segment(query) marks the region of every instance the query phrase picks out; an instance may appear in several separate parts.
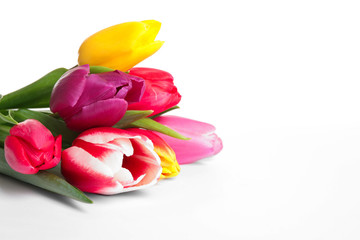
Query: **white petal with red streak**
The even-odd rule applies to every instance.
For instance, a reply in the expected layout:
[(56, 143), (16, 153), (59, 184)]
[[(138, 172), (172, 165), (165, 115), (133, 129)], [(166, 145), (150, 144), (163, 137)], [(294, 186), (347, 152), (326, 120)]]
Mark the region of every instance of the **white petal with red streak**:
[(72, 160), (75, 166), (83, 169), (79, 171), (87, 171), (96, 172), (102, 175), (112, 177), (115, 175), (114, 174), (110, 167), (105, 164), (98, 159), (94, 157), (90, 154), (81, 148), (74, 146), (73, 146), (65, 150), (69, 153), (67, 154), (73, 158), (69, 160)]

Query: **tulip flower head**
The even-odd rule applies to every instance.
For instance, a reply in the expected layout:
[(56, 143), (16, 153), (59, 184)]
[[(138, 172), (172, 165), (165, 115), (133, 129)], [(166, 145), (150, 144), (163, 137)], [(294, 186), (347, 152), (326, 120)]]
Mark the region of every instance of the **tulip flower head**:
[(132, 68), (129, 73), (134, 76), (142, 77), (145, 81), (145, 91), (140, 101), (135, 103), (129, 104), (128, 109), (131, 110), (153, 110), (152, 116), (164, 111), (178, 104), (181, 100), (181, 96), (178, 92), (176, 87), (174, 84), (174, 80), (171, 74), (165, 71), (160, 70), (151, 68)]
[(113, 128), (107, 128), (96, 128), (90, 129), (80, 134), (71, 147), (63, 151), (61, 165), (62, 173), (66, 180), (83, 191), (88, 192), (109, 195), (143, 188), (155, 184), (159, 178), (161, 171), (160, 160), (158, 156), (154, 151), (154, 147), (151, 141), (147, 137), (124, 130)]
[(177, 161), (181, 164), (186, 164), (194, 162), (203, 158), (209, 157), (216, 154), (221, 151), (223, 147), (221, 139), (215, 134), (215, 127), (210, 124), (186, 118), (175, 116), (167, 115), (155, 118), (154, 120), (166, 126), (171, 128), (185, 136), (189, 137), (191, 140), (182, 140), (178, 139), (159, 133), (159, 136), (165, 140), (172, 148), (176, 152)]
[(4, 146), (5, 154), (5, 158), (10, 167), (16, 171), (25, 174), (35, 174), (40, 170), (44, 170), (55, 167), (60, 162), (61, 154), (62, 139), (61, 135), (54, 137), (48, 129), (38, 121), (33, 119), (28, 119), (16, 125), (10, 129), (10, 136), (6, 137)]
[(144, 89), (144, 80), (138, 77), (134, 76), (118, 71), (109, 72), (94, 74), (90, 74), (89, 65), (82, 65), (74, 68), (65, 73), (55, 85), (51, 95), (50, 104), (50, 108), (52, 112), (57, 113), (63, 118), (69, 128), (76, 131), (80, 131), (94, 127), (108, 126), (112, 126), (120, 120), (127, 110), (128, 103), (137, 102), (142, 96)]
[(147, 21), (135, 22), (128, 22), (116, 25), (102, 30), (96, 33), (85, 40), (80, 47), (78, 60), (79, 65), (88, 64), (92, 66), (103, 66), (122, 71), (126, 71), (153, 54), (163, 45), (164, 41), (155, 41), (156, 36), (160, 29), (161, 23), (154, 20), (145, 20)]
[(147, 137), (153, 142), (154, 146), (154, 151), (159, 155), (161, 162), (162, 171), (161, 178), (169, 178), (174, 177), (178, 175), (180, 171), (180, 167), (176, 159), (176, 156), (174, 151), (163, 139), (153, 132), (148, 130), (136, 128), (131, 128), (126, 130), (129, 131), (133, 133), (144, 135)]

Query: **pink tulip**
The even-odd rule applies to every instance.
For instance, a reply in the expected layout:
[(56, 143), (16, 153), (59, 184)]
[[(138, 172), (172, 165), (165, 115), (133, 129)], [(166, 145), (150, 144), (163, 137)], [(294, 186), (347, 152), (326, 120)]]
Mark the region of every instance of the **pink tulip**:
[(171, 147), (175, 152), (177, 160), (179, 164), (185, 164), (194, 162), (200, 159), (214, 155), (221, 151), (222, 147), (223, 147), (221, 139), (215, 134), (215, 127), (207, 123), (202, 122), (180, 117), (167, 115), (155, 118), (156, 121), (162, 124), (171, 128), (185, 136), (190, 138), (190, 140), (182, 140), (171, 137), (163, 134), (159, 134)]
[(155, 184), (159, 178), (162, 170), (159, 157), (154, 151), (154, 147), (151, 141), (145, 136), (114, 128), (103, 127), (90, 129), (80, 134), (73, 143), (73, 146), (63, 151), (62, 155), (61, 168), (62, 173), (66, 180), (83, 191), (93, 193), (109, 195), (143, 188)]
[(178, 92), (176, 87), (173, 82), (173, 78), (171, 74), (167, 72), (161, 70), (150, 68), (131, 68), (129, 74), (140, 77), (145, 80), (145, 91), (143, 96), (139, 102), (135, 103), (129, 104), (128, 109), (131, 110), (153, 110), (152, 116), (164, 111), (171, 107), (176, 105), (181, 101), (181, 96)]
[(82, 65), (74, 68), (65, 73), (56, 84), (52, 92), (50, 103), (50, 108), (52, 112), (57, 113), (63, 118), (69, 128), (76, 131), (80, 131), (91, 128), (105, 126), (109, 127), (114, 125), (122, 118), (126, 111), (128, 104), (139, 101), (144, 91), (144, 80), (138, 77), (134, 76), (118, 71), (109, 72), (94, 74), (89, 74), (89, 65)]
[(38, 121), (33, 119), (29, 119), (16, 125), (10, 129), (10, 135), (6, 137), (4, 147), (6, 161), (13, 170), (25, 174), (35, 174), (40, 170), (44, 170), (55, 167), (59, 163), (61, 155), (61, 143), (62, 139), (60, 135), (54, 138), (50, 131)]

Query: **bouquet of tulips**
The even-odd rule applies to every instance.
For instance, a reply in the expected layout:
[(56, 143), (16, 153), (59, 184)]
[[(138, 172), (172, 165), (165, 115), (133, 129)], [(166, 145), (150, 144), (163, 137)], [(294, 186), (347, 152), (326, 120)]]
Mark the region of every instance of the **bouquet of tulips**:
[(181, 97), (175, 86), (172, 75), (165, 71), (151, 68), (133, 67), (160, 49), (164, 42), (155, 40), (161, 24), (153, 20), (147, 21), (122, 23), (99, 31), (85, 40), (79, 50), (78, 65), (70, 69), (60, 68), (52, 71), (33, 83), (18, 90), (0, 97), (0, 173), (56, 193), (84, 202), (92, 203), (84, 192), (108, 195), (145, 188), (154, 184), (163, 178), (170, 178), (178, 175), (180, 171), (179, 164), (186, 164), (218, 153), (222, 148), (222, 142), (214, 132), (215, 128), (209, 124), (185, 118), (164, 114), (178, 107)]

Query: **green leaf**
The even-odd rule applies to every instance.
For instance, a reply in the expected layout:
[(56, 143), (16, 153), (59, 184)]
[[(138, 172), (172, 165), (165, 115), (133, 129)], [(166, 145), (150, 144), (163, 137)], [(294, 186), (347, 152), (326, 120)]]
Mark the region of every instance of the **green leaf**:
[(5, 140), (6, 138), (9, 134), (9, 132), (11, 128), (10, 126), (1, 124), (0, 127), (0, 147), (3, 147), (4, 145)]
[(146, 129), (159, 132), (170, 136), (176, 138), (184, 140), (188, 140), (191, 138), (186, 137), (175, 131), (155, 121), (150, 118), (142, 118), (130, 124), (129, 127), (143, 128)]
[(164, 111), (150, 117), (152, 119), (153, 119), (162, 115), (173, 110), (181, 108), (178, 106), (174, 106)]
[(127, 127), (133, 122), (146, 117), (150, 115), (153, 111), (151, 110), (142, 111), (134, 110), (128, 110), (119, 122), (114, 125), (113, 127), (120, 128), (125, 128)]
[(52, 90), (55, 84), (58, 80), (68, 69), (62, 68), (58, 69), (54, 70), (31, 84), (11, 93), (4, 95), (0, 100), (0, 109), (28, 108), (38, 108), (49, 107), (49, 102)]
[(36, 174), (22, 174), (17, 172), (10, 168), (5, 159), (4, 154), (4, 150), (0, 148), (0, 173), (16, 179), (38, 187), (73, 199), (86, 203), (92, 203), (92, 201), (81, 191), (67, 182), (62, 178), (54, 174), (47, 171), (40, 171)]
[(107, 67), (99, 66), (90, 66), (90, 73), (93, 74), (97, 73), (110, 72), (115, 70)]
[(63, 144), (63, 148), (71, 145), (73, 141), (78, 135), (78, 133), (73, 131), (68, 128), (63, 120), (55, 118), (47, 114), (39, 112), (26, 109), (18, 109), (20, 110), (13, 111), (12, 114), (16, 121), (21, 122), (26, 120), (27, 119), (35, 119), (39, 121), (46, 127), (51, 131), (54, 136), (61, 135), (62, 135)]
[(13, 118), (11, 114), (13, 113), (11, 112), (13, 111), (9, 110), (7, 111), (7, 115), (4, 114), (0, 112), (0, 119), (2, 122), (9, 123), (13, 125), (17, 124), (18, 122)]

